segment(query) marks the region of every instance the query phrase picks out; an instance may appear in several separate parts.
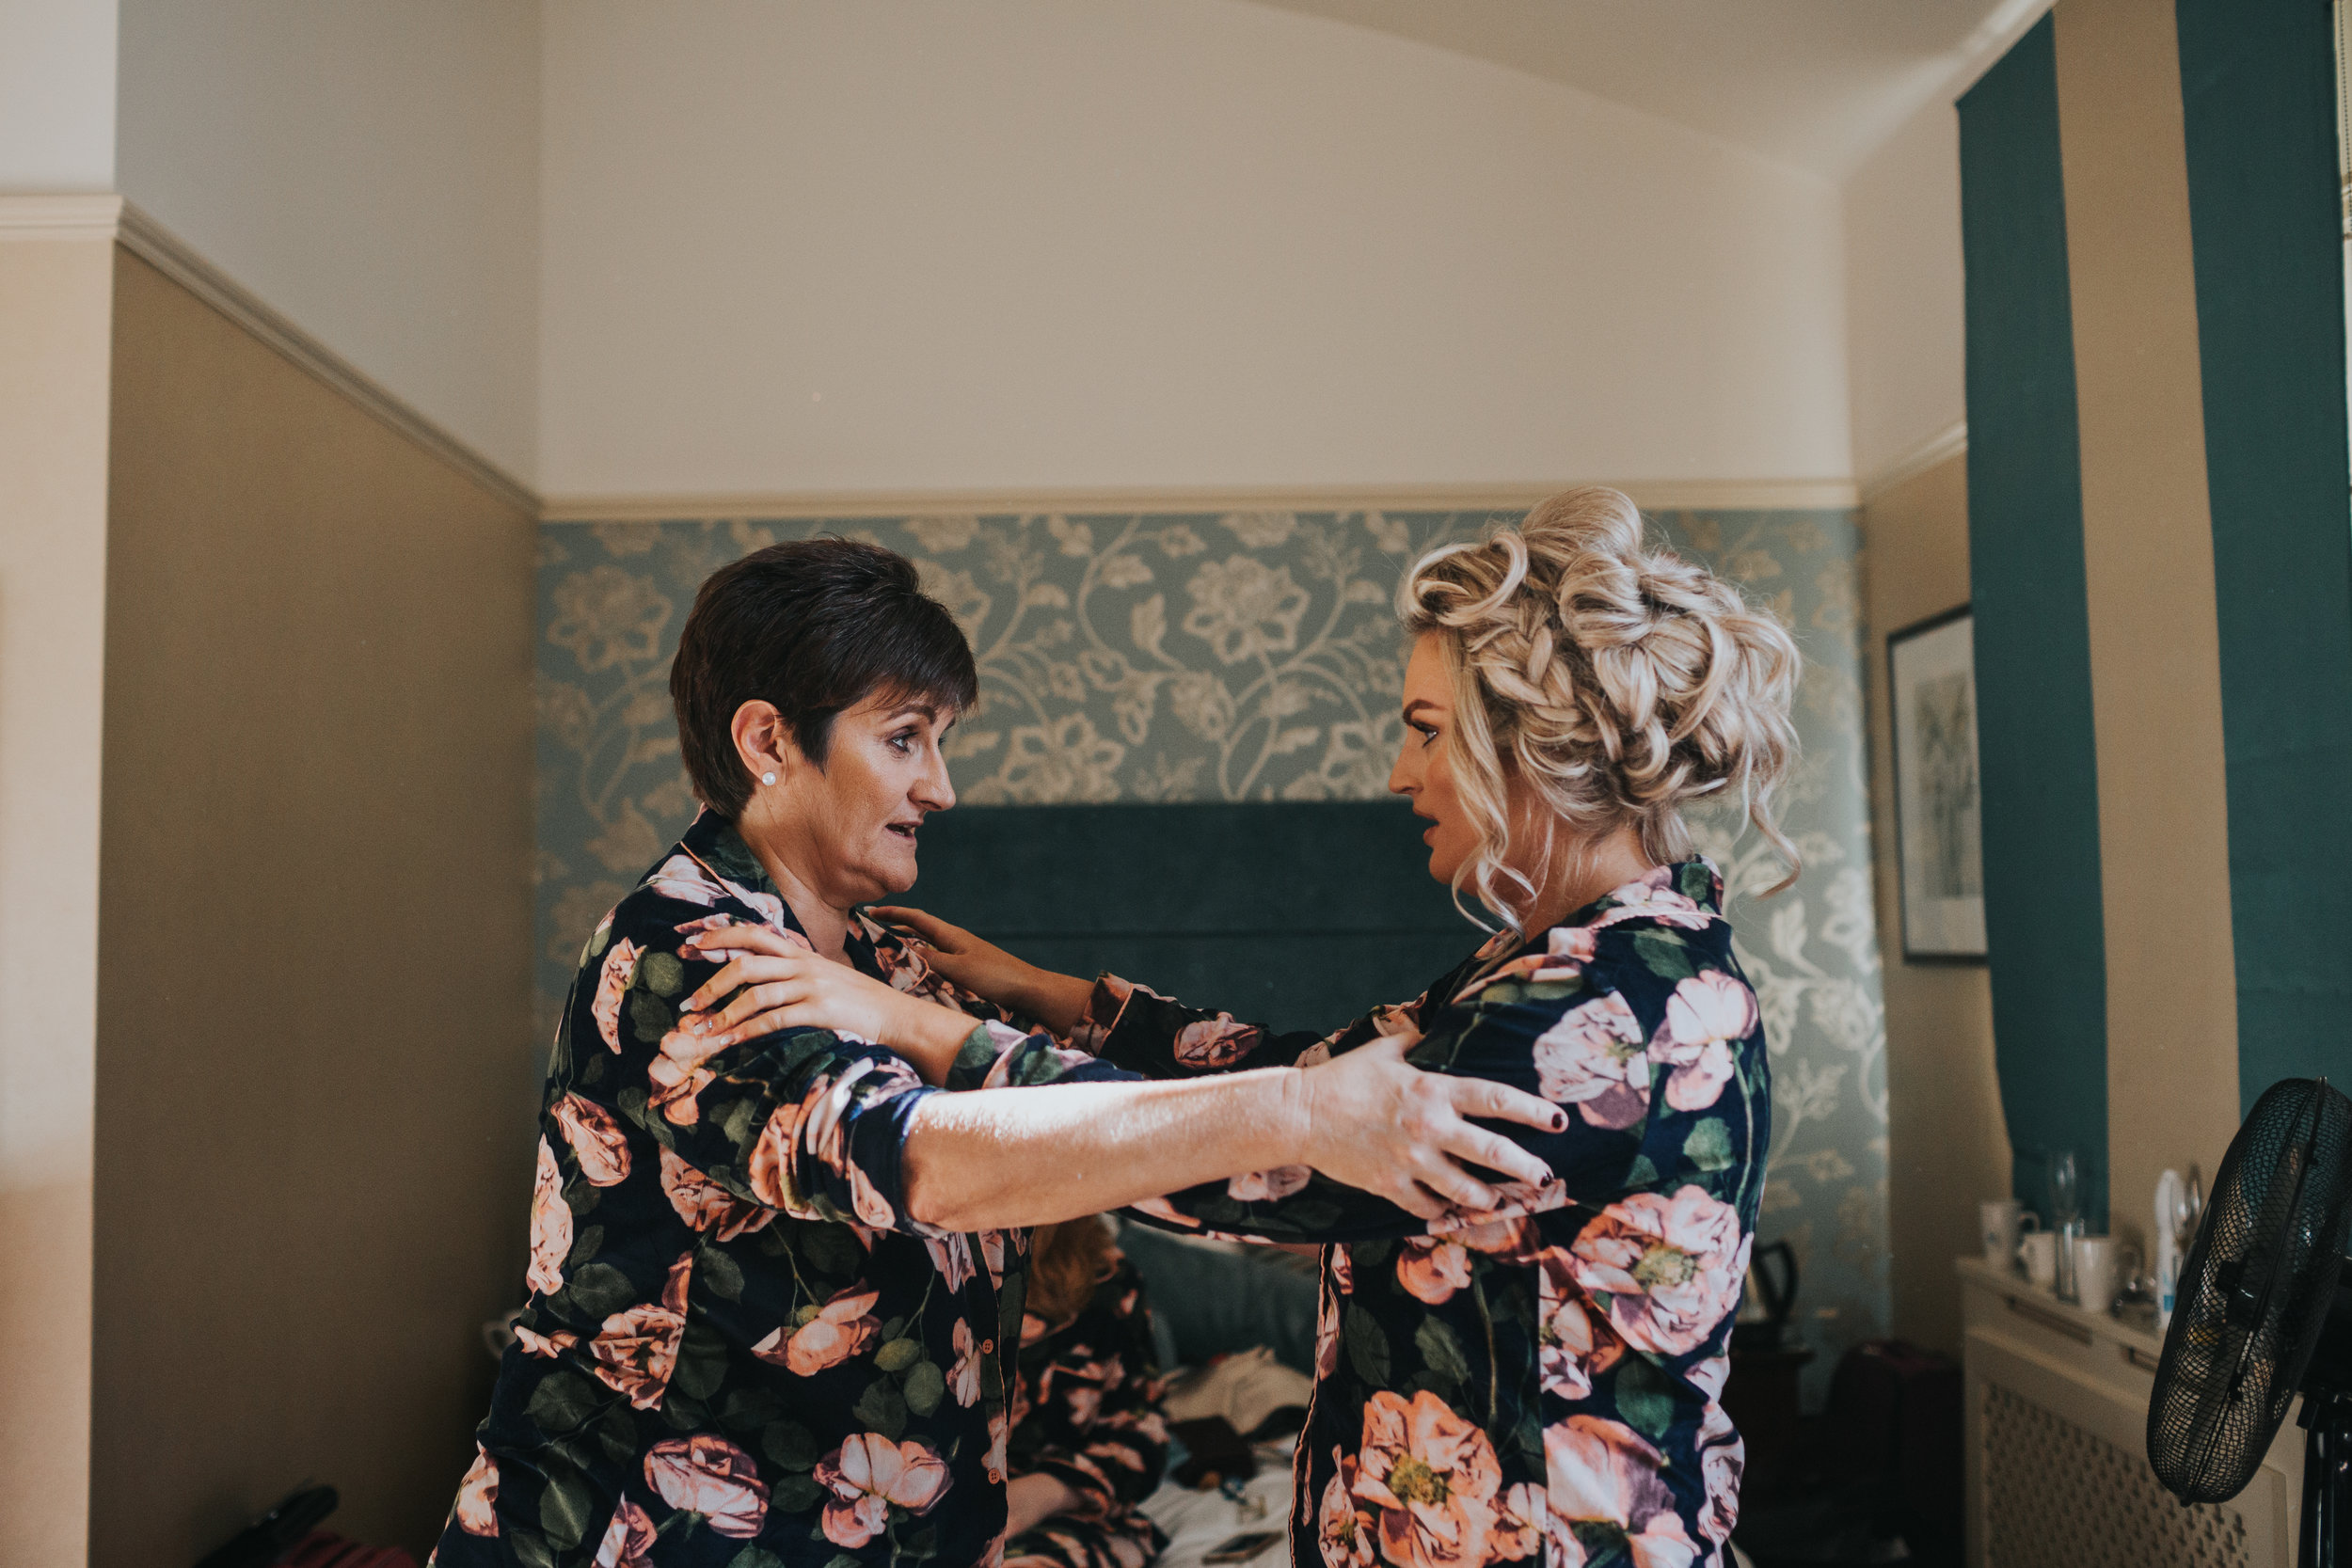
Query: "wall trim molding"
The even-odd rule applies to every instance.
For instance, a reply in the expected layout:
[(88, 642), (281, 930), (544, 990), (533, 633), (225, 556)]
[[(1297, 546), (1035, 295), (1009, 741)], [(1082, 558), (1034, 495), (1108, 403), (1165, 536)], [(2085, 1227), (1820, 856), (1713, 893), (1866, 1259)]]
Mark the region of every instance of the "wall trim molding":
[[(1580, 483), (1611, 483), (1645, 510), (1847, 510), (1916, 468), (1890, 471), (1867, 488), (1842, 478), (1733, 480), (1560, 480), (1501, 483), (969, 489), (965, 490), (541, 495), (435, 421), (271, 306), (148, 214), (117, 193), (0, 193), (0, 243), (14, 240), (114, 240), (304, 370), (509, 503), (546, 522), (620, 522), (752, 518), (817, 519), (981, 513), (1296, 510), (1517, 511)], [(1940, 451), (1918, 463), (1923, 467), (1947, 454)]]
[(542, 505), (534, 490), (430, 419), (270, 306), (131, 202), (122, 202), (118, 242), (305, 371), (510, 504), (536, 517)]
[(24, 193), (0, 195), (0, 241), (95, 241), (115, 238), (124, 199), (113, 193)]
[(304, 371), (421, 446), (501, 499), (536, 517), (542, 505), (533, 489), (433, 420), (272, 307), (137, 206), (114, 192), (67, 194), (0, 194), (0, 240), (113, 240)]
[(1958, 454), (1965, 452), (1968, 445), (1968, 424), (1963, 419), (1917, 443), (1859, 486), (1859, 503), (1867, 505), (1893, 488)]
[[(1007, 489), (955, 491), (549, 496), (542, 504), (542, 521), (583, 523), (753, 519), (827, 519), (951, 514), (1193, 512), (1266, 510), (1514, 511), (1584, 481), (1494, 485), (1440, 485), (1107, 488), (1095, 490)], [(1646, 510), (1843, 510), (1858, 505), (1857, 489), (1850, 480), (1609, 481)]]

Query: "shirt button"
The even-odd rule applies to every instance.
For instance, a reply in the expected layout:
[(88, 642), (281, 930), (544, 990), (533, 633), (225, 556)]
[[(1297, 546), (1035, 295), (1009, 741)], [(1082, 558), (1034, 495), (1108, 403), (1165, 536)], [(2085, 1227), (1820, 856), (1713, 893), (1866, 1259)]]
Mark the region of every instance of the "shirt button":
[(1002, 1476), (996, 1469), (992, 1468), (987, 1471), (987, 1481), (993, 1484), (1002, 1483)]
[(980, 1350), (983, 1354), (993, 1354), (994, 1350), (993, 1339), (984, 1339), (980, 1346)]

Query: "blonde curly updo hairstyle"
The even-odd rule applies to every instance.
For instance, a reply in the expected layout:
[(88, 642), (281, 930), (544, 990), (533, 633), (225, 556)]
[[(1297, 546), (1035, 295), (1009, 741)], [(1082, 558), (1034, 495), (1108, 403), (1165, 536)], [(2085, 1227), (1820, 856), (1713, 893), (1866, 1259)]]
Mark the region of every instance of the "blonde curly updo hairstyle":
[(1772, 615), (1750, 608), (1732, 585), (1672, 554), (1645, 547), (1642, 515), (1625, 494), (1596, 485), (1547, 499), (1515, 525), (1492, 528), (1481, 541), (1443, 546), (1425, 554), (1399, 585), (1398, 611), (1412, 633), (1436, 633), (1451, 686), (1454, 714), (1449, 754), (1454, 785), (1479, 835), (1480, 847), (1454, 879), (1516, 926), (1529, 881), (1505, 864), (1511, 848), (1506, 783), (1513, 771), (1528, 779), (1567, 832), (1588, 843), (1632, 823), (1649, 860), (1663, 864), (1693, 853), (1682, 810), (1693, 802), (1733, 798), (1789, 867), (1774, 893), (1795, 879), (1800, 857), (1774, 819), (1772, 801), (1798, 750), (1789, 710), (1802, 661), (1790, 635)]

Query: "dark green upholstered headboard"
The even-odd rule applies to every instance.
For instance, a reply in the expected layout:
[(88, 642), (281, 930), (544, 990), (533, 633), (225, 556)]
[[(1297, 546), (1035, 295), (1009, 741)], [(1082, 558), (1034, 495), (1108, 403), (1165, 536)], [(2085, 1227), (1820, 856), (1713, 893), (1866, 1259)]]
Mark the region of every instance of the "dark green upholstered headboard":
[(921, 831), (920, 881), (905, 900), (973, 930), (1045, 967), (1086, 975), (1106, 969), (1185, 1001), (1286, 1029), (1331, 1030), (1379, 1002), (1407, 1001), (1477, 945), (1484, 936), (1454, 911), (1448, 891), (1428, 877), (1419, 821), (1400, 804), (1266, 802), (963, 808), (931, 817)]

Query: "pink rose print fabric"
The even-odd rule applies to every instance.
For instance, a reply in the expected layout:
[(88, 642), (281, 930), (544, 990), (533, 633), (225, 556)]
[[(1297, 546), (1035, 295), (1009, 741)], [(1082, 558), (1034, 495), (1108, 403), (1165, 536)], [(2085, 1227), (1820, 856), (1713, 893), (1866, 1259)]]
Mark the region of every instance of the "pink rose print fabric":
[(858, 1433), (848, 1438), (841, 1449), (819, 1463), (815, 1471), (817, 1481), (834, 1495), (821, 1517), (824, 1537), (837, 1545), (855, 1548), (867, 1544), (896, 1518), (918, 1517), (929, 1512), (949, 1487), (949, 1473), (939, 1454), (918, 1437), (901, 1444), (877, 1433)]
[(770, 1488), (758, 1479), (756, 1466), (747, 1452), (719, 1437), (699, 1433), (691, 1438), (667, 1440), (655, 1444), (642, 1466), (648, 1484), (672, 1507), (700, 1513), (713, 1532), (738, 1541), (758, 1537), (769, 1509)]
[(780, 1361), (791, 1370), (804, 1377), (849, 1360), (871, 1344), (879, 1333), (880, 1322), (870, 1312), (880, 1297), (878, 1291), (851, 1288), (828, 1300), (812, 1320), (787, 1337), (781, 1328), (754, 1347), (754, 1354), (771, 1361)]
[(567, 1094), (554, 1105), (550, 1114), (580, 1164), (582, 1178), (595, 1186), (612, 1186), (628, 1178), (632, 1159), (624, 1131), (612, 1113), (575, 1094)]
[(1122, 1258), (1076, 1315), (1064, 1323), (1043, 1325), (1022, 1345), (1006, 1459), (1008, 1476), (1051, 1472), (1080, 1498), (1077, 1508), (1006, 1542), (1007, 1562), (1029, 1560), (1039, 1568), (1089, 1568), (1147, 1562), (1166, 1548), (1166, 1537), (1138, 1507), (1162, 1480), (1168, 1436), (1159, 1406), (1160, 1380), (1153, 1357), (1152, 1320), (1141, 1280)]
[(1292, 1525), (1294, 1561), (1328, 1568), (1459, 1568), (1503, 1563), (1680, 1568), (1721, 1563), (1736, 1513), (1745, 1449), (1721, 1405), (1729, 1332), (1750, 1254), (1771, 1132), (1770, 1069), (1757, 1003), (1733, 953), (1713, 867), (1695, 860), (1661, 868), (1523, 942), (1490, 942), (1406, 1008), (1387, 1008), (1327, 1037), (1274, 1034), (1105, 976), (1082, 1028), (1108, 1062), (1154, 1077), (1319, 1061), (1388, 1033), (1416, 1039), (1407, 1058), (1426, 1069), (1489, 1078), (1547, 1098), (1569, 1113), (1562, 1133), (1504, 1131), (1552, 1166), (1554, 1182), (1503, 1188), (1502, 1208), (1424, 1222), (1311, 1172), (1296, 1184), (1252, 1179), (1216, 1182), (1136, 1206), (1130, 1213), (1165, 1228), (1325, 1244), (1314, 1403), (1299, 1448)]
[(1668, 1003), (1665, 1025), (1650, 1047), (1652, 1059), (1672, 1069), (1665, 1088), (1669, 1104), (1677, 1110), (1701, 1111), (1714, 1104), (1734, 1073), (1733, 1047), (1757, 1028), (1758, 1006), (1755, 994), (1740, 978), (1712, 972), (1680, 981)]
[(1392, 1391), (1375, 1391), (1366, 1404), (1353, 1494), (1371, 1506), (1379, 1560), (1414, 1568), (1441, 1568), (1525, 1559), (1534, 1546), (1520, 1520), (1504, 1521), (1500, 1503), (1501, 1465), (1489, 1435), (1428, 1389), (1418, 1392), (1408, 1402)]
[(562, 1172), (548, 1140), (543, 1135), (539, 1144), (531, 1224), (531, 1259), (525, 1278), (533, 1291), (551, 1293), (564, 1288), (564, 1264), (574, 1244), (573, 1212), (564, 1199)]
[[(681, 946), (690, 934), (754, 923), (803, 942), (776, 889), (730, 828), (706, 815), (590, 936), (559, 1033), (543, 1098), (523, 1278), (528, 1299), (435, 1559), (437, 1568), (825, 1567), (838, 1560), (966, 1568), (987, 1561), (1006, 1525), (1002, 1483), (1027, 1268), (1026, 1233), (943, 1233), (907, 1218), (900, 1157), (910, 1117), (931, 1089), (894, 1052), (845, 1036), (803, 1028), (718, 1050), (679, 1026), (678, 1004), (717, 969)], [(976, 1027), (949, 1078), (949, 1090), (1132, 1077), (1023, 1027), (937, 976), (892, 933), (866, 922), (850, 934), (850, 957), (864, 973), (972, 1013)], [(1105, 1350), (1062, 1378), (1056, 1409), (1090, 1408), (1093, 1434), (1071, 1444), (1069, 1469), (1118, 1493), (1158, 1450), (1125, 1426)]]
[(1400, 1251), (1396, 1267), (1397, 1282), (1409, 1294), (1427, 1305), (1439, 1306), (1450, 1300), (1471, 1281), (1468, 1248), (1456, 1242), (1421, 1237), (1407, 1238)]
[(1583, 1120), (1596, 1127), (1617, 1130), (1637, 1125), (1648, 1113), (1649, 1061), (1643, 1028), (1622, 995), (1612, 992), (1577, 1006), (1535, 1041), (1534, 1053), (1539, 1093), (1555, 1102), (1574, 1105)]
[(1572, 1274), (1591, 1298), (1605, 1303), (1613, 1324), (1629, 1344), (1664, 1355), (1683, 1354), (1704, 1342), (1740, 1301), (1750, 1244), (1735, 1211), (1692, 1182), (1669, 1196), (1640, 1192), (1610, 1205), (1584, 1226), (1570, 1249)]
[(463, 1479), (453, 1513), (458, 1528), (467, 1533), (478, 1536), (497, 1536), (496, 1502), (499, 1487), (498, 1470), (486, 1454), (478, 1450), (476, 1458)]
[(615, 1511), (594, 1560), (596, 1568), (647, 1568), (658, 1535), (649, 1516), (634, 1503), (625, 1500)]
[(1262, 1201), (1285, 1197), (1304, 1188), (1312, 1173), (1307, 1166), (1282, 1166), (1229, 1179), (1228, 1195), (1239, 1201)]

